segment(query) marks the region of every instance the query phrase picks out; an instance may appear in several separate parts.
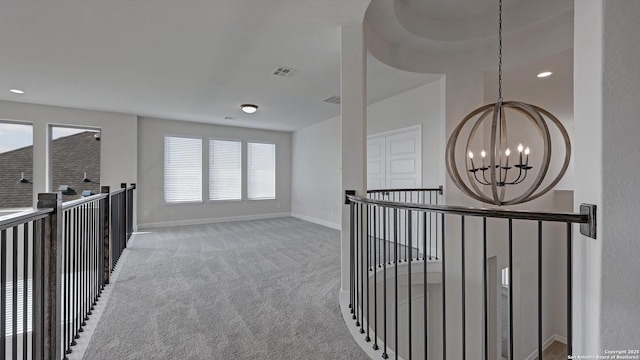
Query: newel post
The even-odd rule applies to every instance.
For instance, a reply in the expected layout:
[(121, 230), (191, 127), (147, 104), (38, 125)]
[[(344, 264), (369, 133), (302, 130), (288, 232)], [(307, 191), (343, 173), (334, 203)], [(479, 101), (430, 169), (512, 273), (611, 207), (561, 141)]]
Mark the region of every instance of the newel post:
[(34, 255), (36, 270), (34, 274), (33, 290), (34, 312), (34, 354), (44, 354), (44, 359), (59, 360), (61, 356), (61, 337), (62, 332), (61, 311), (61, 285), (62, 241), (63, 232), (62, 223), (63, 218), (62, 209), (62, 198), (60, 193), (40, 193), (38, 196), (37, 209), (54, 209), (36, 228), (35, 237), (36, 243)]

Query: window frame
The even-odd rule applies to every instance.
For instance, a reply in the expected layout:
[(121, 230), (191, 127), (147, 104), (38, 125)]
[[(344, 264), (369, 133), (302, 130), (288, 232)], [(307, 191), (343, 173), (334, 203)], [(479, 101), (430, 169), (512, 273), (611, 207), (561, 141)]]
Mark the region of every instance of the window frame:
[[(52, 192), (57, 192), (59, 189), (52, 189), (53, 180), (52, 157), (53, 156), (52, 151), (53, 131), (54, 128), (58, 128), (75, 129), (89, 131), (95, 131), (99, 133), (102, 139), (102, 128), (98, 126), (92, 126), (68, 124), (52, 123), (48, 123), (47, 127), (46, 155), (46, 162), (45, 166), (46, 170), (45, 181), (45, 188)], [(100, 151), (100, 155), (102, 160), (102, 144), (101, 142)], [(99, 175), (102, 178), (102, 170)], [(102, 161), (101, 159), (100, 168), (102, 167)], [(99, 179), (100, 183), (103, 180)]]
[[(35, 139), (36, 125), (33, 121), (21, 120), (17, 120), (4, 118), (0, 118), (0, 124), (8, 124), (26, 126), (31, 126), (31, 146), (33, 150), (35, 143)], [(35, 208), (37, 200), (32, 190), (31, 206), (27, 207), (22, 207), (0, 208), (0, 217), (12, 213), (30, 210)], [(33, 187), (35, 182), (34, 176), (35, 174), (35, 167), (34, 156), (32, 156), (32, 162), (31, 166), (32, 178), (28, 179), (31, 183)], [(48, 187), (47, 180), (45, 178), (45, 185), (47, 189)], [(49, 162), (47, 158), (45, 166), (48, 166)], [(48, 155), (48, 144), (46, 150)], [(48, 173), (48, 167), (47, 170)]]
[[(205, 203), (204, 189), (205, 163), (205, 148), (203, 145), (205, 137), (194, 135), (183, 135), (168, 133), (162, 134), (162, 181), (163, 203), (166, 206), (196, 205)], [(200, 200), (180, 201), (181, 202), (167, 201), (165, 191), (166, 185), (165, 170), (166, 172), (165, 161), (165, 142), (167, 137), (185, 138), (192, 139), (199, 139), (201, 144), (200, 159), (200, 180), (201, 184), (200, 195)]]
[[(246, 197), (247, 201), (271, 201), (278, 200), (277, 177), (277, 161), (278, 147), (276, 141), (258, 140), (246, 140), (246, 175), (245, 179), (246, 183)], [(274, 173), (274, 198), (250, 198), (249, 195), (249, 143), (260, 144), (268, 144), (274, 146), (274, 159), (273, 163)]]
[[(213, 137), (208, 137), (207, 157), (206, 161), (207, 169), (207, 198), (206, 202), (213, 204), (236, 203), (243, 202), (246, 198), (246, 188), (247, 180), (246, 176), (247, 172), (246, 165), (247, 161), (246, 152), (246, 140), (235, 138)], [(211, 180), (212, 182), (211, 173), (211, 151), (210, 147), (212, 141), (217, 141), (240, 142), (240, 168), (241, 172), (240, 177), (241, 182), (240, 195), (240, 199), (219, 199), (221, 200), (211, 199)]]

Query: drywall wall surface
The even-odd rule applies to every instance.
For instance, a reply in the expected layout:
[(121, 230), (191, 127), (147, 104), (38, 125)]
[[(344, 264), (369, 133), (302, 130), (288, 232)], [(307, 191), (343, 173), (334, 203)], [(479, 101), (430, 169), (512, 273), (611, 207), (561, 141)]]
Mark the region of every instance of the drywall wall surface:
[[(340, 222), (339, 216), (343, 202), (340, 183), (341, 169), (340, 116), (299, 130), (293, 133), (292, 214), (301, 218), (331, 227), (339, 226)], [(445, 142), (442, 136), (444, 120), (443, 79), (441, 79), (367, 106), (367, 133), (371, 135), (422, 124), (422, 138), (423, 186), (439, 186), (442, 178), (444, 164), (442, 156)]]
[(33, 181), (34, 201), (37, 197), (37, 193), (51, 191), (46, 184), (48, 163), (47, 144), (50, 136), (49, 131), (49, 125), (74, 126), (101, 129), (100, 184), (109, 186), (113, 189), (120, 188), (120, 183), (137, 183), (137, 117), (133, 115), (43, 105), (13, 102), (0, 101), (0, 119), (25, 122), (33, 124), (34, 163), (34, 177)]
[(638, 241), (638, 215), (640, 207), (640, 179), (637, 175), (640, 167), (639, 146), (640, 132), (640, 103), (637, 98), (640, 93), (640, 68), (638, 64), (640, 53), (637, 38), (640, 28), (637, 16), (640, 12), (640, 1), (604, 1), (602, 67), (602, 172), (592, 169), (592, 176), (597, 177), (599, 173), (607, 181), (602, 183), (602, 223), (602, 237), (597, 241), (602, 243), (601, 261), (600, 348), (601, 353), (606, 349), (637, 350), (640, 345), (638, 300), (640, 296), (640, 284), (636, 275), (640, 272), (640, 245)]
[(335, 228), (340, 228), (341, 185), (340, 136), (340, 117), (336, 117), (302, 129), (293, 133), (292, 144), (292, 164), (293, 168), (292, 181), (292, 214), (304, 219)]
[(422, 185), (426, 187), (436, 187), (440, 185), (440, 172), (442, 159), (440, 155), (440, 149), (445, 147), (446, 140), (441, 137), (441, 129), (444, 125), (444, 113), (442, 109), (442, 100), (443, 96), (441, 83), (445, 80), (442, 78), (403, 93), (369, 105), (367, 111), (367, 134), (372, 135), (417, 125), (422, 125)]
[[(574, 113), (575, 121), (574, 200), (574, 210), (578, 211), (580, 203), (589, 203), (599, 205), (598, 213), (602, 214), (608, 210), (602, 208), (603, 190), (602, 172), (603, 168), (603, 56), (603, 0), (575, 1), (574, 62)], [(579, 234), (576, 226), (573, 255), (574, 261), (574, 309), (573, 314), (574, 328), (574, 354), (587, 355), (603, 355), (600, 351), (601, 284), (602, 248), (607, 239), (603, 238), (602, 226), (598, 230), (598, 240), (593, 240)], [(603, 215), (598, 215), (598, 224), (602, 224)], [(628, 290), (621, 288), (617, 295)], [(616, 265), (619, 260), (612, 260)]]
[[(140, 228), (146, 228), (206, 223), (220, 221), (260, 218), (289, 215), (291, 211), (291, 133), (234, 127), (161, 119), (140, 117), (139, 122), (139, 136), (138, 149), (139, 159), (138, 176), (139, 180), (138, 191), (139, 201), (138, 212)], [(230, 139), (261, 142), (271, 142), (276, 144), (276, 200), (246, 200), (246, 176), (243, 176), (243, 201), (208, 201), (208, 140), (211, 138)], [(203, 202), (192, 204), (167, 204), (164, 200), (164, 135), (203, 137)], [(243, 145), (243, 165), (246, 163), (246, 145)], [(246, 172), (246, 164), (242, 172)]]

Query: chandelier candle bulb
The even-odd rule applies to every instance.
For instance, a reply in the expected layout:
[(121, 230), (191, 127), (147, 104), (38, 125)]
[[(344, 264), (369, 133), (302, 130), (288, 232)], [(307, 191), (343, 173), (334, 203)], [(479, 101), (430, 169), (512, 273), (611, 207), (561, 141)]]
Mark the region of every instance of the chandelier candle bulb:
[(530, 148), (528, 147), (527, 147), (524, 152), (525, 152), (526, 158), (526, 160), (525, 165), (528, 166), (528, 161), (530, 152)]
[(486, 153), (483, 148), (483, 150), (481, 152), (482, 164), (482, 168), (485, 168), (485, 159)]
[(519, 144), (517, 150), (518, 148), (519, 156), (519, 165), (522, 165), (523, 164), (522, 159), (523, 145), (521, 144)]
[(468, 154), (471, 164), (472, 169), (475, 170), (475, 168), (473, 160), (473, 152), (469, 151), (469, 154)]
[[(504, 168), (505, 170), (508, 169), (509, 165), (509, 162), (510, 150), (508, 147), (505, 152), (506, 159), (506, 163)], [(506, 173), (505, 176), (506, 178)]]

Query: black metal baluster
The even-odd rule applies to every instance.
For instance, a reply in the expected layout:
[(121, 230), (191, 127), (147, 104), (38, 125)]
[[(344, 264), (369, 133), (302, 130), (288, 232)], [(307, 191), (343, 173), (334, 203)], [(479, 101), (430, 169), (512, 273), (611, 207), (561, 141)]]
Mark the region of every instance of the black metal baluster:
[(538, 359), (541, 360), (543, 355), (542, 334), (542, 270), (542, 221), (538, 221), (538, 285)]
[(71, 343), (71, 347), (76, 345), (75, 339), (79, 338), (78, 330), (79, 326), (78, 319), (79, 321), (78, 296), (78, 251), (78, 209), (74, 207), (73, 211), (74, 215), (73, 220), (73, 234), (74, 232), (73, 241), (73, 253), (72, 264), (73, 268), (72, 272), (73, 276), (72, 301), (74, 318), (72, 319), (73, 323), (73, 339)]
[(85, 263), (86, 243), (85, 245), (86, 237), (86, 230), (85, 223), (86, 208), (84, 204), (79, 207), (80, 215), (79, 227), (80, 235), (80, 248), (79, 259), (80, 263), (79, 265), (80, 269), (79, 273), (80, 279), (79, 300), (80, 314), (80, 327), (79, 332), (84, 332), (83, 327), (86, 325), (85, 320), (85, 275)]
[(67, 354), (71, 353), (70, 345), (72, 336), (71, 331), (71, 285), (71, 240), (70, 242), (71, 234), (71, 211), (64, 211), (64, 218), (65, 222), (64, 229), (64, 249), (65, 253), (64, 268), (65, 266), (64, 283), (65, 300), (64, 302), (65, 310), (63, 327), (64, 339), (64, 346)]
[[(435, 259), (438, 260), (438, 238), (437, 240), (438, 232), (438, 225), (437, 214), (435, 214), (435, 222), (436, 227), (435, 231), (436, 235), (435, 244)], [(436, 201), (435, 204), (438, 205), (438, 197), (436, 193), (435, 198)], [(442, 239), (442, 248), (444, 248), (444, 239)], [(443, 222), (442, 225), (444, 225), (444, 213), (442, 214), (443, 218)], [(442, 229), (442, 234), (444, 234), (444, 229)]]
[[(99, 229), (98, 250), (98, 269), (97, 273), (99, 286), (98, 289), (98, 298), (100, 298), (103, 289), (105, 284), (104, 275), (103, 273), (105, 264), (104, 263), (105, 254), (104, 249), (104, 241), (105, 233), (109, 230), (105, 228), (109, 215), (109, 213), (105, 214), (106, 210), (106, 205), (110, 198), (108, 192), (106, 198), (100, 200), (99, 214), (98, 214), (100, 225)], [(102, 191), (107, 191), (103, 186)]]
[(84, 296), (83, 300), (84, 306), (84, 317), (83, 326), (86, 326), (86, 322), (88, 319), (90, 303), (90, 286), (89, 281), (90, 239), (91, 232), (90, 217), (89, 209), (90, 203), (86, 203), (84, 207), (84, 220), (83, 224), (85, 224), (85, 240), (84, 238), (85, 248), (83, 257), (84, 259), (84, 269), (83, 273), (84, 281)]
[[(443, 360), (446, 360), (446, 297), (446, 286), (445, 273), (446, 269), (445, 264), (445, 214), (442, 212), (441, 237), (442, 245), (441, 243), (442, 252), (441, 263), (442, 269), (441, 268), (442, 296), (442, 318), (443, 320), (442, 325), (443, 329), (442, 333), (443, 339)], [(437, 247), (437, 241), (436, 244)]]
[[(428, 359), (428, 307), (427, 284), (427, 277), (428, 273), (427, 264), (427, 260), (425, 256), (427, 250), (425, 250), (423, 256), (423, 297), (424, 327), (424, 356), (425, 360)], [(425, 237), (423, 239), (423, 248), (426, 249), (427, 244), (426, 231), (426, 220), (427, 212), (424, 212)]]
[[(390, 239), (391, 237), (389, 236), (387, 239), (386, 243), (387, 253), (387, 265), (391, 265), (391, 243)], [(393, 230), (394, 232), (395, 230), (396, 229), (392, 230), (391, 224), (389, 224), (388, 230), (390, 235)], [(389, 214), (389, 222), (391, 222), (391, 214)], [(389, 211), (390, 210), (387, 210), (387, 214)]]
[(12, 249), (12, 259), (13, 263), (12, 276), (12, 323), (12, 359), (17, 360), (17, 343), (18, 307), (18, 246), (18, 226), (14, 226), (12, 229), (13, 238)]
[(488, 288), (487, 259), (487, 218), (483, 216), (483, 315), (484, 323), (483, 321), (484, 329), (484, 360), (488, 360), (488, 293), (487, 286)]
[[(388, 346), (387, 337), (387, 283), (386, 279), (387, 259), (387, 254), (385, 250), (386, 247), (383, 247), (383, 306), (383, 316), (384, 338), (384, 347), (382, 355), (383, 360), (388, 358), (387, 350)], [(383, 245), (388, 242), (387, 225), (387, 218), (388, 208), (383, 208)]]
[(509, 281), (509, 342), (509, 360), (514, 360), (513, 337), (513, 273), (513, 269), (512, 265), (513, 257), (513, 253), (512, 244), (513, 240), (512, 223), (513, 223), (512, 218), (508, 220), (509, 241), (508, 248), (508, 255), (509, 269), (508, 273)]
[(93, 302), (92, 311), (94, 310), (99, 294), (99, 261), (100, 257), (99, 249), (100, 229), (102, 225), (100, 221), (100, 208), (101, 200), (97, 200), (95, 204), (93, 211), (94, 231), (94, 237), (93, 244), (94, 248), (93, 253), (94, 258), (93, 263), (93, 292), (94, 290), (93, 298)]
[(7, 278), (6, 270), (7, 264), (6, 251), (7, 253), (6, 244), (6, 230), (2, 230), (0, 236), (0, 258), (1, 262), (0, 269), (0, 281), (1, 285), (0, 292), (0, 353), (4, 357), (6, 353), (6, 321), (7, 317), (6, 308), (6, 276)]
[(367, 240), (367, 253), (366, 274), (366, 297), (367, 319), (366, 334), (365, 341), (368, 342), (370, 341), (370, 309), (369, 294), (370, 290), (369, 277), (368, 271), (369, 272), (371, 268), (370, 265), (371, 253), (370, 236), (371, 216), (371, 208), (368, 204), (367, 209), (367, 224), (366, 231), (365, 235)]
[(423, 255), (422, 260), (426, 262), (427, 258), (426, 254), (427, 252), (427, 233), (428, 229), (427, 224), (427, 211), (423, 212)]
[(376, 252), (377, 256), (378, 259), (376, 264), (378, 268), (382, 267), (382, 262), (381, 260), (383, 255), (384, 249), (384, 244), (382, 240), (383, 236), (380, 236), (380, 229), (382, 225), (380, 219), (381, 221), (382, 213), (382, 208), (380, 208), (377, 212), (378, 225), (377, 229), (378, 235), (376, 239), (378, 243), (378, 247)]
[[(373, 335), (374, 340), (373, 349), (378, 351), (377, 337), (378, 339), (377, 320), (377, 273), (376, 264), (373, 264), (374, 286), (374, 337)], [(378, 235), (379, 237), (379, 232), (377, 232), (377, 217), (378, 213), (375, 206), (373, 208), (373, 252), (375, 256), (377, 253), (376, 245)]]
[(95, 300), (94, 286), (95, 284), (94, 280), (95, 268), (95, 240), (96, 236), (95, 231), (96, 226), (95, 223), (95, 211), (94, 207), (96, 203), (92, 201), (89, 205), (89, 219), (90, 217), (89, 223), (90, 227), (89, 246), (90, 252), (89, 250), (88, 281), (89, 295), (88, 299), (89, 307), (88, 311), (88, 315), (92, 315), (92, 312), (94, 308)]
[(354, 263), (353, 259), (354, 253), (354, 226), (355, 228), (354, 219), (354, 203), (350, 201), (349, 205), (350, 209), (350, 254), (349, 258), (350, 266), (350, 280), (349, 278), (350, 286), (349, 284), (350, 298), (349, 309), (352, 314), (355, 312), (353, 306), (355, 305), (353, 288), (354, 284), (353, 280), (354, 268)]
[[(45, 223), (45, 219), (40, 219), (40, 234), (42, 234), (40, 238), (40, 269), (44, 270), (44, 253), (45, 245), (44, 247), (45, 239), (45, 232), (44, 232), (46, 228)], [(40, 316), (40, 344), (44, 344), (44, 335), (45, 331), (44, 324), (44, 316)], [(40, 294), (44, 295), (44, 280), (45, 276), (40, 276)], [(40, 301), (40, 314), (44, 314), (44, 301)], [(44, 351), (40, 351), (40, 360), (44, 360)], [(43, 298), (39, 300), (44, 300)]]
[(361, 212), (360, 235), (360, 267), (359, 271), (360, 275), (361, 300), (360, 323), (361, 328), (359, 333), (364, 334), (364, 299), (364, 276), (365, 271), (363, 270), (364, 266), (364, 220), (365, 218), (363, 210), (364, 208), (363, 204), (361, 204)]
[[(411, 280), (412, 268), (411, 269), (412, 253), (408, 260), (408, 355), (409, 353), (408, 359), (411, 360), (412, 358), (412, 303), (411, 290), (412, 284)], [(412, 249), (412, 219), (413, 215), (411, 211), (407, 210), (405, 211), (408, 221), (407, 226), (407, 241), (410, 249)]]
[(394, 231), (395, 235), (394, 242), (394, 263), (395, 267), (394, 272), (395, 279), (394, 283), (395, 289), (395, 301), (394, 305), (395, 311), (395, 316), (394, 320), (395, 326), (395, 343), (394, 341), (395, 349), (395, 356), (396, 360), (399, 358), (398, 328), (398, 265), (398, 240), (399, 230), (397, 225), (398, 223), (398, 212), (397, 208), (394, 208)]
[(572, 224), (567, 222), (567, 355), (568, 357), (572, 356), (572, 299), (572, 232)]
[(28, 315), (29, 311), (28, 302), (28, 292), (29, 288), (28, 283), (28, 274), (29, 252), (29, 223), (25, 223), (23, 226), (23, 238), (24, 242), (23, 259), (23, 328), (23, 333), (22, 346), (23, 360), (27, 360), (28, 350), (27, 346), (28, 332)]
[(85, 225), (85, 240), (84, 263), (84, 292), (85, 292), (83, 300), (84, 306), (84, 319), (83, 326), (86, 326), (86, 322), (88, 319), (90, 305), (90, 279), (89, 275), (90, 253), (91, 225), (90, 220), (90, 203), (87, 203), (84, 210), (84, 215), (85, 221), (83, 222)]
[[(429, 213), (428, 220), (429, 218), (429, 227), (428, 225), (429, 231), (429, 239), (428, 237), (429, 244), (428, 242), (429, 250), (429, 254), (428, 259), (431, 260), (432, 258), (431, 250), (432, 248), (432, 228), (433, 230), (432, 223), (432, 218), (434, 214), (433, 213)], [(429, 203), (430, 205), (434, 202), (432, 200), (433, 192), (429, 192)]]
[[(408, 223), (408, 214), (409, 213), (405, 212), (405, 227), (406, 225), (405, 234), (405, 250), (404, 261), (407, 262), (408, 252), (409, 250), (407, 234), (409, 228)], [(407, 193), (408, 192), (404, 191), (404, 202), (407, 203)]]
[(461, 298), (462, 308), (462, 359), (466, 359), (466, 310), (465, 306), (466, 302), (465, 295), (466, 286), (465, 271), (465, 216), (461, 216), (461, 264), (462, 262), (461, 271), (462, 271), (461, 278), (462, 287), (461, 290), (462, 300)]
[(356, 219), (354, 225), (355, 236), (354, 247), (354, 258), (355, 268), (354, 266), (355, 297), (354, 314), (352, 315), (352, 319), (357, 321), (355, 323), (356, 327), (360, 325), (358, 319), (358, 309), (361, 304), (358, 288), (359, 288), (359, 279), (358, 277), (360, 264), (358, 260), (359, 248), (358, 244), (359, 234), (360, 210), (360, 204), (355, 204)]

